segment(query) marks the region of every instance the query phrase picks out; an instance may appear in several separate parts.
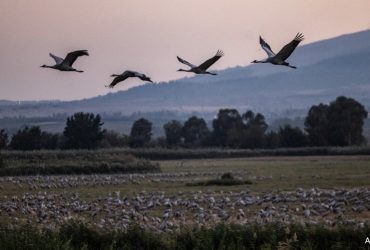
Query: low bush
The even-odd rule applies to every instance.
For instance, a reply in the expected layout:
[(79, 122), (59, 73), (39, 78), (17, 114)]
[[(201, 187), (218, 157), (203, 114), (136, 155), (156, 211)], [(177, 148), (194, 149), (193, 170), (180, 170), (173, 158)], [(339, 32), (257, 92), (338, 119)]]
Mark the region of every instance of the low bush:
[(263, 157), (270, 156), (308, 156), (315, 155), (319, 156), (326, 155), (370, 155), (370, 147), (307, 147), (305, 148), (290, 148), (268, 149), (236, 149), (214, 148), (206, 148), (190, 149), (180, 148), (176, 149), (162, 148), (139, 148), (135, 149), (123, 148), (110, 149), (88, 150), (51, 150), (29, 151), (25, 152), (19, 151), (1, 151), (5, 160), (9, 159), (24, 160), (38, 160), (61, 159), (70, 159), (79, 160), (83, 159), (94, 160), (109, 159), (117, 157), (127, 157), (129, 155), (150, 160), (165, 160), (188, 159), (219, 158)]
[(290, 148), (268, 149), (236, 149), (214, 148), (184, 149), (185, 148), (173, 149), (156, 148), (142, 149), (121, 149), (137, 157), (152, 160), (172, 160), (183, 159), (226, 158), (262, 157), (273, 156), (315, 156), (338, 155), (370, 155), (370, 147), (308, 147), (304, 148)]
[(222, 180), (233, 180), (234, 178), (231, 173), (227, 172), (229, 173), (224, 173), (221, 177)]
[(121, 173), (119, 174), (140, 173), (155, 173), (161, 171), (159, 165), (155, 163), (151, 163), (148, 161), (136, 161), (138, 162), (128, 164), (116, 163), (110, 164), (104, 163), (93, 165), (74, 165), (52, 166), (41, 166), (37, 165), (33, 166), (16, 167), (0, 168), (0, 176), (18, 176), (25, 175), (23, 176), (32, 175), (63, 175), (96, 174), (114, 174)]
[(28, 152), (12, 151), (8, 151), (2, 154), (7, 167), (0, 168), (0, 176), (34, 175), (58, 175), (81, 174), (89, 174), (140, 173), (148, 173), (159, 172), (161, 171), (158, 163), (155, 163), (145, 160), (138, 159), (132, 155), (124, 152), (109, 151), (70, 150), (72, 151), (32, 151)]
[(249, 185), (253, 183), (249, 180), (245, 180), (235, 179), (232, 175), (231, 173), (224, 173), (221, 177), (220, 179), (213, 179), (204, 181), (200, 181), (193, 183), (189, 183), (186, 185), (191, 186), (215, 186), (213, 185), (220, 186), (225, 186), (244, 185)]

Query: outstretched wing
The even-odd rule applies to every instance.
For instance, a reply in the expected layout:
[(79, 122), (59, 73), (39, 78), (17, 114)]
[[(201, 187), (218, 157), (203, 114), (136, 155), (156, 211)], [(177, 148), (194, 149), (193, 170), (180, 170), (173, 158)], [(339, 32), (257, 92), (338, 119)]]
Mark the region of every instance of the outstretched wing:
[(146, 76), (146, 75), (141, 73), (135, 72), (135, 76), (144, 81), (147, 81), (151, 82), (153, 81), (149, 78), (151, 77)]
[(260, 44), (262, 48), (267, 54), (269, 58), (274, 57), (275, 55), (275, 54), (272, 50), (268, 43), (260, 36)]
[(54, 55), (51, 53), (49, 53), (50, 57), (51, 57), (55, 60), (56, 64), (61, 64), (62, 63), (64, 59)]
[(196, 67), (196, 66), (183, 59), (178, 56), (177, 57), (178, 61), (192, 68)]
[(66, 57), (63, 62), (64, 63), (70, 66), (75, 62), (78, 57), (86, 55), (87, 56), (89, 55), (87, 50), (79, 50), (77, 51), (76, 51), (68, 53)]
[(200, 69), (205, 71), (206, 70), (218, 60), (225, 54), (220, 50), (218, 50), (215, 56), (214, 56), (206, 61), (197, 67), (199, 68), (200, 68)]
[(290, 56), (298, 45), (304, 38), (303, 34), (302, 33), (298, 33), (295, 37), (290, 43), (286, 45), (276, 54), (276, 58), (281, 60), (284, 61)]
[(125, 80), (130, 77), (133, 77), (134, 76), (133, 72), (129, 71), (126, 71), (120, 75), (116, 76), (110, 84), (110, 85), (106, 87), (112, 88), (120, 82), (124, 81)]

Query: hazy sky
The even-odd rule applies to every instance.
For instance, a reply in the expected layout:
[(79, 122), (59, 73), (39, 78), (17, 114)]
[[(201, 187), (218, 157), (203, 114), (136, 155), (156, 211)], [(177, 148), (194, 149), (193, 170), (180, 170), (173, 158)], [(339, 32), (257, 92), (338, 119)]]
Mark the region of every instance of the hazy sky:
[[(85, 98), (125, 89), (140, 82), (133, 78), (111, 90), (103, 87), (111, 81), (110, 74), (130, 69), (142, 72), (152, 77), (157, 82), (180, 78), (191, 74), (175, 71), (183, 66), (176, 60), (176, 54), (197, 65), (210, 57), (220, 48), (225, 52), (225, 56), (214, 65), (211, 69), (223, 69), (229, 67), (248, 65), (251, 60), (265, 58), (265, 54), (259, 47), (258, 38), (260, 34), (269, 42), (273, 49), (277, 50), (287, 42), (291, 40), (298, 31), (303, 32), (306, 38), (302, 44), (370, 28), (370, 0), (272, 0), (268, 1), (254, 0), (81, 0), (0, 0), (0, 99), (19, 100), (61, 99), (66, 100)], [(82, 69), (86, 73), (62, 72), (39, 67), (43, 64), (51, 65), (55, 62), (47, 54), (51, 52), (62, 57), (68, 52), (77, 49), (89, 49), (90, 57), (82, 57), (74, 64), (75, 68)]]

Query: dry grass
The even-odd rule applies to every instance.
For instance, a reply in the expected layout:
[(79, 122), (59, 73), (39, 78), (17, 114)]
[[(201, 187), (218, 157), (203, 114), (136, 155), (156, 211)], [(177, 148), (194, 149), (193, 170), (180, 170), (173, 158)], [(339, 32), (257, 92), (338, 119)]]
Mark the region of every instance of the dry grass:
[(274, 189), (291, 190), (301, 187), (306, 188), (316, 187), (321, 188), (348, 187), (359, 187), (370, 186), (369, 177), (370, 179), (370, 156), (313, 156), (297, 157), (269, 157), (247, 158), (225, 159), (207, 159), (163, 161), (157, 161), (161, 166), (162, 171), (171, 173), (192, 171), (205, 172), (224, 172), (243, 171), (247, 173), (251, 176), (261, 176), (269, 178), (254, 182), (249, 188), (256, 191), (266, 191)]
[[(206, 191), (238, 191), (247, 189), (258, 192), (263, 192), (276, 189), (283, 190), (294, 190), (300, 187), (305, 188), (310, 188), (314, 187), (323, 188), (331, 188), (346, 187), (346, 188), (370, 186), (369, 180), (370, 176), (370, 156), (308, 156), (306, 157), (275, 157), (220, 159), (173, 160), (167, 161), (157, 161), (160, 165), (161, 169), (163, 173), (178, 173), (182, 172), (195, 173), (219, 173), (220, 175), (225, 172), (242, 172), (247, 178), (252, 179), (253, 185), (229, 186), (215, 186), (197, 187), (185, 185), (192, 179), (188, 179), (183, 182), (164, 182), (154, 183), (144, 179), (139, 184), (127, 183), (120, 185), (88, 187), (71, 187), (66, 190), (82, 193), (81, 196), (91, 197), (91, 198), (114, 191), (121, 191), (122, 194), (130, 194), (144, 190), (148, 192), (155, 191), (163, 191), (169, 194), (180, 192), (188, 193), (201, 190)], [(4, 194), (15, 194), (25, 192), (33, 192), (28, 189), (9, 184), (2, 184), (3, 187), (0, 191), (0, 196)], [(61, 192), (65, 190), (53, 189), (54, 192)], [(198, 180), (206, 180), (208, 177), (202, 177)]]

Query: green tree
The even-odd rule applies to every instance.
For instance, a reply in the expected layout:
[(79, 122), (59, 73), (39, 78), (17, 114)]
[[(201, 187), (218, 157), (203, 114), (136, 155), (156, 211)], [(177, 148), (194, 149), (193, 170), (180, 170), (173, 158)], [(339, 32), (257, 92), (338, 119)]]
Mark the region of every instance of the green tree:
[(278, 134), (279, 136), (279, 143), (280, 147), (302, 147), (307, 146), (308, 138), (304, 132), (299, 128), (298, 127), (294, 127), (294, 128), (289, 125), (285, 125), (284, 127), (280, 127)]
[(351, 98), (340, 96), (335, 101), (331, 102), (328, 108), (327, 113), (327, 118), (329, 122), (328, 129), (328, 140), (330, 145), (337, 146), (342, 146), (359, 145), (364, 144), (366, 140), (363, 135), (363, 129), (364, 121), (367, 117), (367, 112), (362, 104)]
[(61, 135), (60, 134), (56, 134), (45, 132), (43, 131), (41, 134), (41, 148), (43, 149), (47, 149), (52, 150), (56, 149), (60, 146), (59, 144)]
[(234, 147), (240, 144), (240, 140), (243, 129), (243, 124), (242, 119), (239, 113), (236, 109), (220, 109), (217, 115), (217, 118), (214, 119), (212, 124), (213, 126), (213, 139), (215, 144), (219, 146), (230, 146)]
[(318, 146), (324, 146), (328, 145), (337, 146), (342, 146), (359, 145), (364, 144), (366, 140), (363, 135), (363, 129), (364, 121), (367, 117), (367, 112), (363, 106), (354, 99), (341, 96), (328, 105), (321, 104), (317, 106), (312, 106), (305, 120), (305, 129), (308, 133), (311, 145)]
[(135, 121), (131, 129), (129, 141), (130, 146), (133, 147), (143, 147), (147, 145), (150, 142), (152, 134), (152, 123), (149, 121), (143, 118), (140, 119)]
[(185, 122), (182, 131), (184, 139), (184, 143), (189, 146), (196, 147), (206, 144), (210, 136), (210, 132), (204, 119), (196, 117), (197, 116), (192, 116)]
[(268, 127), (267, 123), (265, 122), (265, 118), (262, 114), (258, 113), (256, 115), (253, 111), (248, 111), (242, 115), (243, 122), (245, 125), (245, 129), (243, 137), (243, 145), (241, 146), (248, 148), (259, 148), (263, 147), (263, 141), (265, 133)]
[(105, 132), (102, 128), (103, 123), (99, 114), (95, 116), (94, 114), (88, 113), (78, 112), (72, 116), (67, 118), (66, 126), (64, 130), (63, 134), (65, 138), (65, 148), (84, 149), (92, 149), (97, 148), (103, 138), (104, 132)]
[(10, 142), (9, 147), (15, 150), (31, 150), (50, 149), (54, 149), (57, 147), (58, 135), (45, 132), (41, 131), (40, 127), (36, 126), (30, 127), (27, 126), (22, 129), (18, 130), (13, 136)]
[(182, 125), (179, 121), (173, 120), (164, 125), (163, 127), (165, 132), (166, 140), (166, 144), (169, 146), (173, 146), (177, 145), (181, 143), (182, 135)]
[(311, 145), (314, 146), (326, 146), (329, 144), (328, 137), (329, 124), (328, 113), (329, 106), (321, 103), (317, 106), (315, 106), (315, 105), (311, 107), (305, 120), (305, 129), (308, 134), (309, 140)]
[(278, 148), (279, 146), (279, 135), (278, 133), (274, 131), (269, 131), (271, 132), (266, 133), (263, 140), (264, 144), (264, 148), (273, 149)]
[(103, 136), (102, 142), (101, 140), (100, 146), (104, 148), (117, 148), (124, 147), (128, 146), (129, 142), (128, 136), (127, 135), (118, 133), (112, 130), (106, 130)]
[(8, 141), (8, 135), (4, 129), (1, 129), (0, 132), (0, 150), (3, 149), (5, 149), (7, 147)]

